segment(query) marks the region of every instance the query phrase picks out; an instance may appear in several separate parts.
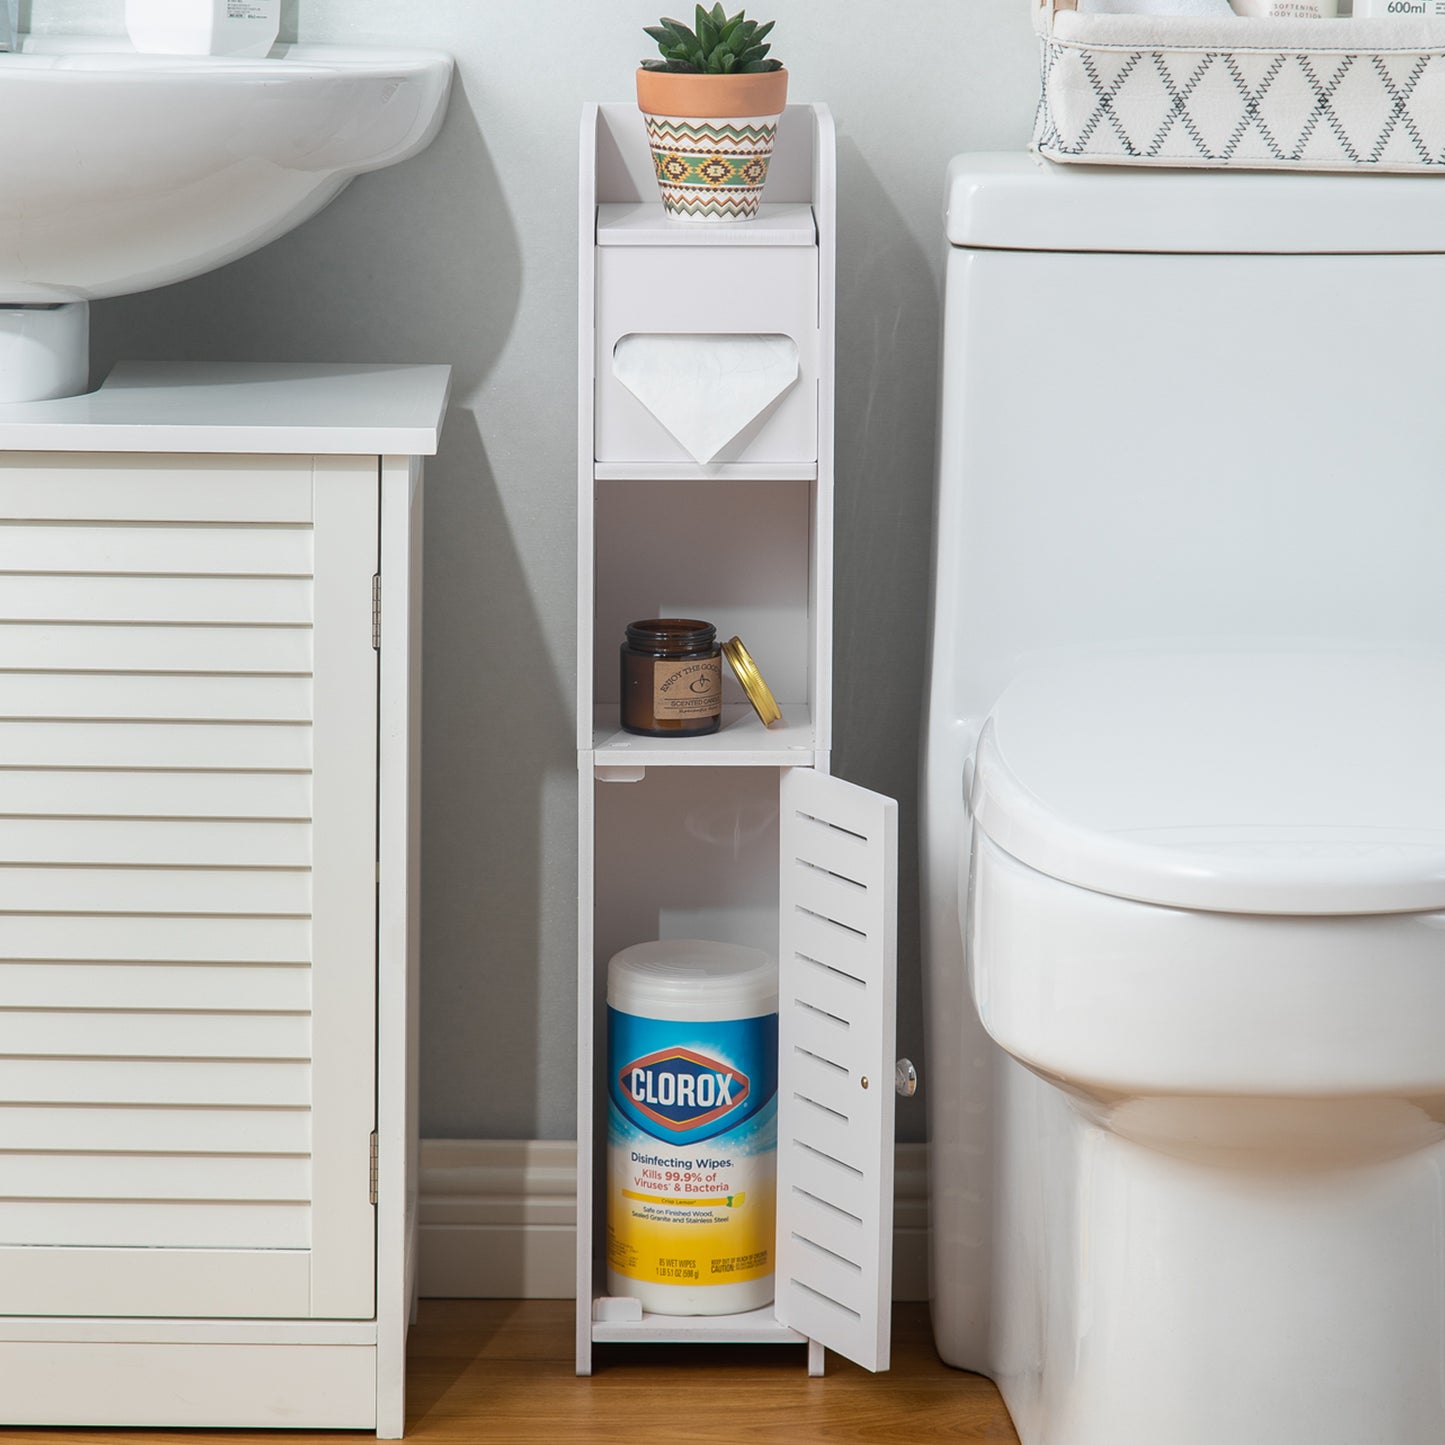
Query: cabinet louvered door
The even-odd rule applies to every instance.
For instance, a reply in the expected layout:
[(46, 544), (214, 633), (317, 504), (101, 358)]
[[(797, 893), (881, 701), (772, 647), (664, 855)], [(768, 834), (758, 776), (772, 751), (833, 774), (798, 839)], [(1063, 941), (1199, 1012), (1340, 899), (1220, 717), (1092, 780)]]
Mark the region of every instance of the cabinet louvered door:
[(897, 806), (894, 801), (810, 769), (786, 772), (781, 783), (777, 1286), (776, 1314), (780, 1321), (873, 1371), (888, 1368), (892, 1273), (894, 1074), (896, 983)]
[(369, 1187), (375, 1065), (376, 654), (372, 647), (372, 580), (379, 556), (375, 459), (11, 457), (0, 471), (0, 1314), (369, 1318), (374, 1302), (374, 1226)]

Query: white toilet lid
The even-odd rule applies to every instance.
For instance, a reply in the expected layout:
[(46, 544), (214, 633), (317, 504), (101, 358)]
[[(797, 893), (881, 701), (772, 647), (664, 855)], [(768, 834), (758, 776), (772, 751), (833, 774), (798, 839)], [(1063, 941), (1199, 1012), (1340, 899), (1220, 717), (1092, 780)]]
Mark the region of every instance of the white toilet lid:
[(969, 796), (977, 824), (994, 842), (1023, 863), (1052, 877), (1108, 895), (1189, 908), (1256, 913), (1351, 914), (1445, 909), (1445, 659), (1413, 653), (1333, 654), (1127, 654), (1092, 654), (1028, 671), (1007, 687), (982, 731)]

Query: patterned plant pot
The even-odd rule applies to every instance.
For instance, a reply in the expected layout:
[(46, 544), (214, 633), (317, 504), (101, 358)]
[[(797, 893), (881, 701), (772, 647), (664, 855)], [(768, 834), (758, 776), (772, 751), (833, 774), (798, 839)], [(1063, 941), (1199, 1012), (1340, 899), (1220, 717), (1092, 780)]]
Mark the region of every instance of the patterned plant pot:
[(740, 76), (715, 76), (639, 70), (637, 74), (638, 103), (645, 120), (661, 196), (667, 214), (678, 219), (705, 222), (746, 221), (757, 217), (779, 119), (786, 101), (787, 70)]

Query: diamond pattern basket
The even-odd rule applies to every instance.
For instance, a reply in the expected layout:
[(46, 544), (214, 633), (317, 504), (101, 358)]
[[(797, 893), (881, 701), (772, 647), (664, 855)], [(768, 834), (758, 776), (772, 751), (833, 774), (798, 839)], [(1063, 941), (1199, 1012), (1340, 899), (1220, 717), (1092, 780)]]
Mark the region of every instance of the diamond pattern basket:
[(1334, 20), (1190, 19), (1143, 15), (1080, 15), (1069, 0), (1038, 0), (1036, 26), (1042, 38), (1042, 92), (1033, 141), (1038, 152), (1054, 161), (1161, 166), (1445, 173), (1445, 23), (1427, 20)]

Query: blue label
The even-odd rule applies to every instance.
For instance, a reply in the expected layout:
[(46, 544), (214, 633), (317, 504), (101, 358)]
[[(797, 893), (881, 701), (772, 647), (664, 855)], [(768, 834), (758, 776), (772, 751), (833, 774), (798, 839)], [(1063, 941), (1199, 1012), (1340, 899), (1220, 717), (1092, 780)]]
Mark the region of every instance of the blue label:
[(608, 1007), (609, 1094), (613, 1104), (627, 1121), (648, 1136), (675, 1144), (688, 1144), (731, 1131), (755, 1116), (773, 1100), (777, 1086), (777, 1014), (746, 1019), (683, 1023), (630, 1015)]

